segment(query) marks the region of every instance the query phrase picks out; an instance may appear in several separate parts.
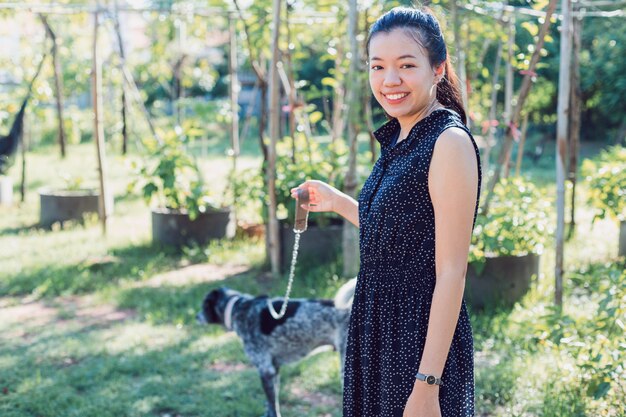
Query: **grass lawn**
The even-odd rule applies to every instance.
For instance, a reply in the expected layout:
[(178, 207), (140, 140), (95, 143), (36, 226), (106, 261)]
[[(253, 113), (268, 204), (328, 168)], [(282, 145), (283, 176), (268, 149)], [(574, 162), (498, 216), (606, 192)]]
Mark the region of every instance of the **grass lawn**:
[[(255, 369), (247, 361), (238, 337), (216, 326), (199, 326), (194, 319), (206, 292), (223, 284), (253, 294), (282, 294), (287, 280), (272, 280), (264, 271), (263, 241), (239, 238), (177, 252), (150, 244), (149, 208), (136, 195), (125, 193), (130, 177), (129, 159), (109, 153), (108, 164), (109, 181), (116, 197), (115, 213), (110, 221), (107, 236), (103, 237), (97, 219), (51, 231), (38, 229), (38, 186), (62, 186), (61, 173), (84, 176), (87, 185), (96, 185), (95, 150), (92, 145), (70, 146), (67, 160), (61, 161), (53, 148), (29, 154), (27, 202), (13, 208), (0, 207), (0, 417), (47, 416), (168, 416), (253, 417), (264, 413), (264, 395)], [(611, 399), (626, 389), (624, 382), (613, 382), (607, 400), (590, 398), (589, 392), (576, 391), (579, 360), (562, 347), (568, 326), (545, 322), (550, 318), (554, 253), (551, 245), (542, 258), (540, 275), (526, 298), (512, 309), (472, 312), (476, 343), (477, 409), (481, 416), (622, 416)], [(603, 220), (590, 227), (591, 214), (579, 197), (577, 232), (566, 245), (566, 305), (562, 316), (578, 325), (594, 328), (589, 321), (602, 302), (601, 296), (606, 288), (605, 278), (624, 269), (617, 257), (617, 225)], [(341, 392), (338, 356), (332, 352), (322, 352), (282, 369), (280, 397), (284, 417), (341, 416)], [(343, 281), (338, 264), (318, 265), (295, 279), (294, 297), (332, 297)], [(219, 194), (223, 188), (230, 161), (220, 152), (209, 154), (200, 163)], [(537, 167), (537, 180), (551, 192), (549, 167)], [(258, 158), (243, 156), (240, 166), (258, 166)], [(17, 183), (20, 174), (17, 166), (10, 173)], [(560, 325), (565, 333), (560, 338), (552, 332)], [(618, 309), (612, 313), (617, 317), (626, 313)], [(623, 286), (626, 279), (617, 278), (617, 285)]]

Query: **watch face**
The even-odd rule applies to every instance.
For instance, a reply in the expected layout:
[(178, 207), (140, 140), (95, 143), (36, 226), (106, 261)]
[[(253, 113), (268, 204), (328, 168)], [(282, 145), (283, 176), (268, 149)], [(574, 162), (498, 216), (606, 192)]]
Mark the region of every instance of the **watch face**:
[(430, 375), (431, 376), (427, 376), (426, 381), (429, 385), (434, 385), (436, 381), (436, 378), (434, 376)]

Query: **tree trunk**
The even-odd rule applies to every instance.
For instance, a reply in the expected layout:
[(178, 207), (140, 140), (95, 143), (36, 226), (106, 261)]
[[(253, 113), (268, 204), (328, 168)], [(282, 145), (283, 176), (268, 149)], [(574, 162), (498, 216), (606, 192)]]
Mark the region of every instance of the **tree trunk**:
[(20, 145), (21, 149), (22, 167), (20, 187), (20, 199), (21, 203), (25, 203), (26, 181), (26, 151), (30, 142), (32, 132), (31, 125), (29, 121), (28, 113), (25, 114), (24, 133)]
[[(128, 133), (127, 120), (128, 98), (126, 92), (126, 83), (122, 82), (121, 100), (122, 104), (121, 108), (122, 130), (122, 154), (126, 156), (128, 149)], [(118, 8), (119, 8), (118, 0), (115, 0), (114, 24), (120, 57), (122, 62), (126, 61), (125, 51), (123, 39), (121, 32), (120, 25)]]
[[(358, 126), (358, 119), (360, 111), (360, 101), (358, 91), (360, 84), (358, 71), (359, 55), (359, 48), (357, 40), (358, 26), (358, 17), (357, 0), (349, 0), (348, 34), (351, 54), (349, 72), (347, 79), (349, 111), (348, 118), (348, 133), (349, 155), (348, 170), (346, 174), (344, 185), (344, 192), (351, 197), (356, 197), (356, 166)], [(358, 273), (359, 263), (358, 229), (349, 222), (345, 221), (343, 228), (343, 237), (342, 241), (343, 257), (343, 277), (354, 277)]]
[(60, 147), (61, 157), (65, 159), (66, 153), (66, 138), (63, 117), (63, 86), (61, 74), (61, 68), (58, 55), (58, 47), (56, 34), (52, 29), (45, 15), (39, 14), (40, 19), (44, 25), (47, 35), (51, 41), (51, 51), (53, 62), (57, 114), (58, 124), (58, 140)]
[(497, 119), (497, 102), (498, 90), (496, 87), (499, 81), (500, 65), (502, 57), (502, 42), (499, 40), (494, 67), (492, 81), (491, 103), (489, 116), (488, 133), (485, 151), (483, 155), (483, 171), (488, 173), (489, 167), (489, 162), (492, 145), (495, 141), (495, 134), (496, 126), (493, 125)]
[[(369, 143), (371, 155), (371, 163), (375, 164), (377, 158), (376, 139), (374, 132), (376, 129), (374, 125), (371, 98), (370, 93), (362, 94), (362, 100), (364, 112), (364, 116), (369, 136)], [(363, 32), (368, 34), (369, 30), (368, 10), (367, 12), (367, 8), (364, 12), (364, 27)], [(368, 79), (364, 77), (363, 88), (363, 92), (369, 92), (370, 90)], [(362, 48), (362, 51), (366, 56), (367, 52), (367, 38), (364, 36)]]
[(571, 45), (571, 0), (562, 0), (562, 7), (563, 19), (561, 25), (560, 60), (558, 95), (557, 116), (556, 165), (557, 211), (556, 244), (555, 281), (555, 290), (554, 301), (557, 306), (562, 306), (562, 286), (564, 247), (565, 189), (564, 185), (565, 179), (565, 173), (564, 169), (567, 155), (567, 138), (570, 113), (569, 103), (570, 93)]
[(525, 114), (523, 119), (521, 135), (518, 147), (518, 152), (516, 166), (516, 176), (520, 175), (522, 159), (523, 159), (524, 149), (527, 133), (529, 115)]
[(573, 20), (572, 29), (573, 51), (572, 55), (571, 76), (570, 116), (569, 127), (568, 166), (567, 170), (568, 174), (568, 179), (572, 184), (571, 196), (570, 227), (569, 236), (574, 230), (576, 225), (575, 212), (578, 158), (579, 158), (580, 138), (581, 113), (582, 109), (582, 96), (580, 82), (580, 59), (582, 24), (582, 19), (577, 17)]
[(271, 47), (272, 54), (269, 75), (269, 84), (270, 104), (269, 123), (270, 143), (268, 155), (267, 177), (268, 183), (269, 205), (269, 225), (268, 229), (271, 269), (274, 277), (278, 277), (280, 270), (279, 233), (279, 226), (277, 217), (276, 180), (276, 146), (279, 139), (280, 123), (280, 84), (278, 70), (279, 56), (279, 38), (281, 22), (281, 13), (282, 0), (273, 0), (273, 19)]
[(100, 189), (99, 209), (103, 235), (107, 234), (107, 225), (109, 208), (107, 206), (107, 194), (105, 157), (104, 134), (102, 115), (102, 99), (101, 92), (102, 88), (101, 71), (101, 60), (98, 49), (99, 12), (94, 12), (93, 52), (92, 89), (92, 94), (94, 117), (94, 130), (93, 135), (97, 150), (97, 155)]
[(230, 94), (231, 120), (231, 138), (232, 160), (232, 169), (229, 182), (233, 195), (233, 204), (231, 210), (233, 214), (235, 225), (237, 224), (237, 219), (236, 202), (238, 197), (236, 188), (233, 183), (236, 177), (238, 157), (240, 153), (239, 132), (239, 119), (238, 96), (239, 87), (237, 69), (238, 71), (237, 50), (237, 43), (236, 22), (233, 17), (229, 17), (229, 36), (230, 40), (229, 51)]
[(342, 69), (341, 65), (343, 58), (342, 42), (338, 42), (336, 50), (335, 61), (335, 80), (336, 84), (334, 90), (333, 104), (332, 121), (332, 132), (331, 141), (333, 142), (337, 139), (343, 136), (345, 128), (344, 99), (345, 93), (344, 86), (345, 78), (341, 73)]
[(514, 71), (513, 66), (515, 38), (515, 15), (511, 15), (508, 25), (507, 42), (507, 58), (505, 68), (505, 97), (504, 120), (511, 120), (512, 113), (514, 86)]
[[(507, 45), (507, 54), (505, 82), (505, 99), (504, 120), (510, 120), (513, 102), (514, 74), (513, 64), (514, 54), (515, 26), (515, 15), (512, 15), (508, 24)], [(511, 147), (505, 158), (504, 169), (504, 177), (508, 178), (511, 164), (511, 157), (512, 147)]]
[(291, 30), (289, 18), (289, 14), (291, 6), (288, 3), (285, 9), (285, 22), (287, 38), (287, 46), (286, 57), (287, 65), (286, 72), (289, 86), (288, 93), (289, 112), (288, 116), (289, 134), (292, 141), (292, 162), (296, 164), (296, 154), (297, 152), (295, 135), (296, 131), (295, 108), (296, 104), (296, 94), (293, 70), (292, 55), (289, 47), (291, 44)]

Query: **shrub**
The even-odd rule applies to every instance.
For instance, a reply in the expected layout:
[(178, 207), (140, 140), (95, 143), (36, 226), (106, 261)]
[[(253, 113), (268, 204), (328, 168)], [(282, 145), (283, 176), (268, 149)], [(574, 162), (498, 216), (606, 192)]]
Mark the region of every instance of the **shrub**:
[(497, 256), (506, 255), (519, 256), (531, 253), (541, 254), (547, 242), (547, 238), (552, 232), (552, 222), (548, 214), (551, 204), (551, 200), (532, 183), (520, 177), (501, 180), (496, 186), (489, 211), (486, 217), (479, 208), (473, 235), (472, 246), (470, 252), (470, 262), (484, 263), (485, 256)]
[(148, 205), (156, 201), (158, 206), (181, 212), (186, 212), (192, 220), (200, 214), (220, 206), (215, 198), (211, 195), (194, 158), (187, 153), (184, 147), (186, 136), (178, 129), (164, 135), (161, 143), (154, 141), (145, 141), (149, 154), (149, 160), (144, 164), (139, 164), (135, 166), (137, 177), (129, 186), (129, 192), (139, 187)]
[(588, 203), (597, 210), (593, 219), (594, 223), (597, 219), (603, 219), (607, 217), (622, 221), (626, 221), (626, 148), (618, 145), (609, 148), (601, 153), (598, 158), (594, 160), (586, 159), (582, 165), (582, 171), (589, 186)]

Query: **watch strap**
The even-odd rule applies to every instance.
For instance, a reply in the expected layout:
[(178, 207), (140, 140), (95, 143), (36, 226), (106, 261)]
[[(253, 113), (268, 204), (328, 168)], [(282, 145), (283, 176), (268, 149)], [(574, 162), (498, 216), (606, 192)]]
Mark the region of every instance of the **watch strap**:
[(415, 376), (415, 378), (419, 380), (424, 382), (429, 385), (439, 385), (439, 386), (443, 385), (443, 383), (442, 379), (432, 375), (423, 374), (418, 372)]

